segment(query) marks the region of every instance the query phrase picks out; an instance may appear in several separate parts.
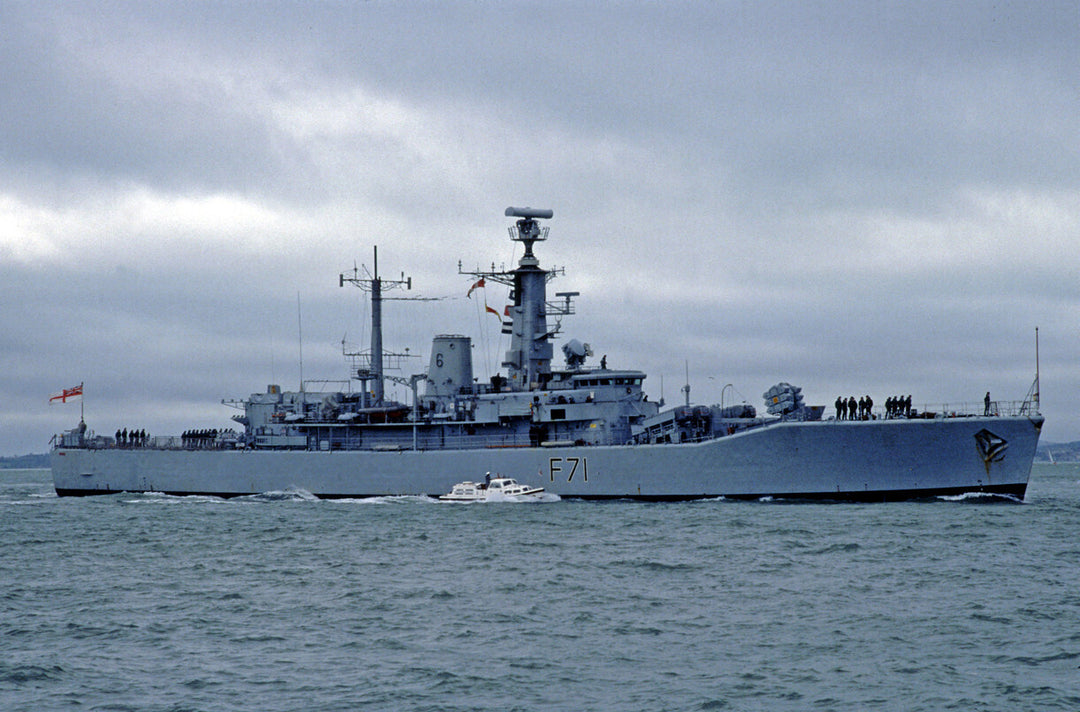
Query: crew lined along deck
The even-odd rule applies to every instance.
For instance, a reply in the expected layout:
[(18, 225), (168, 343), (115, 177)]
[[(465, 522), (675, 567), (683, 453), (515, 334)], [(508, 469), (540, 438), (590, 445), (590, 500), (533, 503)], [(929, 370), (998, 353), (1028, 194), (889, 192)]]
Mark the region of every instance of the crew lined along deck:
[[(220, 450), (285, 449), (320, 451), (366, 450), (379, 451), (529, 448), (534, 447), (548, 448), (591, 445), (583, 440), (538, 439), (539, 432), (524, 433), (514, 430), (478, 432), (471, 423), (454, 421), (417, 423), (415, 428), (406, 415), (402, 422), (367, 424), (361, 429), (349, 423), (313, 419), (307, 422), (292, 421), (296, 434), (246, 437), (234, 430), (192, 429), (179, 436), (153, 436), (141, 431), (136, 441), (130, 435), (116, 439), (87, 433), (80, 444), (65, 445), (93, 449)], [(882, 420), (929, 420), (973, 417), (987, 414), (1000, 417), (1032, 414), (1031, 401), (993, 401), (981, 408), (971, 404), (945, 404), (890, 413), (886, 406), (876, 407), (864, 417), (840, 418), (830, 414), (828, 418), (815, 417), (823, 408), (811, 406), (802, 413), (778, 417), (757, 417), (749, 406), (730, 406), (721, 410), (718, 406), (677, 407), (663, 414), (655, 422), (647, 423), (626, 445), (636, 445), (702, 442), (788, 421), (820, 422), (824, 425)], [(737, 417), (740, 411), (750, 417)]]
[(913, 407), (911, 395), (888, 397), (883, 405), (875, 406), (872, 398), (867, 395), (857, 399), (853, 396), (849, 397), (838, 397), (834, 404), (835, 413), (828, 420), (839, 421), (909, 419), (924, 419), (984, 416), (1017, 416), (1035, 413), (1032, 401), (997, 401), (986, 398), (980, 406), (970, 403), (926, 405)]

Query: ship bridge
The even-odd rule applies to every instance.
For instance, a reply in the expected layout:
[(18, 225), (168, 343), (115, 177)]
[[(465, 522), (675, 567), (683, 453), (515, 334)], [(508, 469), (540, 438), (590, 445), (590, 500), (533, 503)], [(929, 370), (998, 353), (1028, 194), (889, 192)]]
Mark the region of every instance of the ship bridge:
[(615, 386), (640, 387), (647, 374), (640, 371), (602, 371), (598, 372), (577, 373), (570, 376), (570, 381), (575, 389)]

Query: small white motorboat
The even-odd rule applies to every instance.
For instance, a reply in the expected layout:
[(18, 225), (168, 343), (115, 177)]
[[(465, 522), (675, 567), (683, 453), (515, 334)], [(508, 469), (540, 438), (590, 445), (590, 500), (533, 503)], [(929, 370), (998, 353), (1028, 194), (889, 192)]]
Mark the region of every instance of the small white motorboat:
[(443, 501), (471, 502), (478, 501), (520, 501), (532, 499), (544, 492), (543, 487), (532, 487), (518, 482), (514, 479), (500, 476), (492, 477), (488, 472), (483, 483), (465, 481), (454, 485), (451, 492), (444, 495), (440, 495), (439, 499)]

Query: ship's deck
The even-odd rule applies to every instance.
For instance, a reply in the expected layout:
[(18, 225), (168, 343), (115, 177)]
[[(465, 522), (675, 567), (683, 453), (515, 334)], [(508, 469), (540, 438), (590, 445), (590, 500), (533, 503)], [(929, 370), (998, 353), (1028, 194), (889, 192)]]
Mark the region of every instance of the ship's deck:
[[(350, 425), (331, 420), (308, 419), (291, 423), (300, 432), (280, 446), (259, 447), (232, 431), (222, 431), (218, 437), (197, 439), (180, 436), (150, 436), (138, 444), (123, 444), (110, 437), (90, 433), (74, 439), (71, 432), (55, 436), (52, 444), (69, 448), (104, 449), (207, 450), (257, 449), (279, 450), (366, 450), (373, 451), (507, 449), (537, 447), (555, 448), (583, 444), (554, 440), (537, 443), (525, 432), (509, 429), (496, 433), (466, 433), (467, 422), (450, 421), (410, 422)], [(838, 419), (828, 408), (819, 422), (823, 424), (849, 424), (899, 420), (932, 420), (979, 417), (1035, 416), (1037, 412), (1032, 401), (992, 401), (988, 410), (984, 404), (959, 403), (920, 407), (912, 410), (909, 416), (887, 416), (884, 406), (875, 406), (868, 418)], [(799, 417), (718, 418), (712, 432), (707, 435), (684, 439), (679, 444), (700, 443), (771, 426)], [(320, 444), (314, 448), (307, 448), (305, 431), (316, 432), (321, 431), (341, 435), (337, 440), (325, 437), (311, 439)], [(351, 439), (344, 434), (351, 428), (358, 436)], [(635, 445), (633, 441), (610, 445)]]

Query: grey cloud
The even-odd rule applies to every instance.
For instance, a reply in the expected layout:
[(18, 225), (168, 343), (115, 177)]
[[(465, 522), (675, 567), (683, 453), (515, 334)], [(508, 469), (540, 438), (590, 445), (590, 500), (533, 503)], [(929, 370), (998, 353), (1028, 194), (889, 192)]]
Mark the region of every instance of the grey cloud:
[[(219, 400), (296, 379), (296, 295), (302, 293), (306, 375), (341, 376), (338, 341), (362, 337), (360, 296), (336, 288), (336, 274), (380, 244), (386, 270), (409, 272), (429, 295), (461, 295), (456, 263), (512, 263), (501, 209), (515, 202), (555, 209), (543, 262), (568, 267), (558, 287), (582, 290), (579, 314), (566, 322), (566, 335), (590, 340), (620, 366), (639, 367), (674, 401), (689, 361), (695, 397), (711, 401), (728, 381), (751, 400), (779, 379), (798, 383), (823, 403), (844, 393), (911, 391), (920, 399), (1022, 397), (1033, 374), (1033, 328), (1042, 326), (1048, 439), (1073, 438), (1080, 423), (1068, 401), (1079, 386), (1075, 236), (1080, 220), (1077, 126), (1079, 32), (1073, 3), (459, 3), (206, 3), (4, 4), (0, 9), (0, 108), (6, 119), (0, 130), (0, 397), (5, 404), (0, 453), (34, 450), (71, 418), (42, 406), (50, 392), (85, 379), (94, 427), (143, 426), (163, 433), (229, 422)], [(481, 329), (467, 301), (393, 305), (389, 341), (425, 353), (431, 334)], [(361, 123), (375, 104), (392, 113), (385, 127)], [(312, 134), (297, 130), (283, 116), (312, 121)]]

